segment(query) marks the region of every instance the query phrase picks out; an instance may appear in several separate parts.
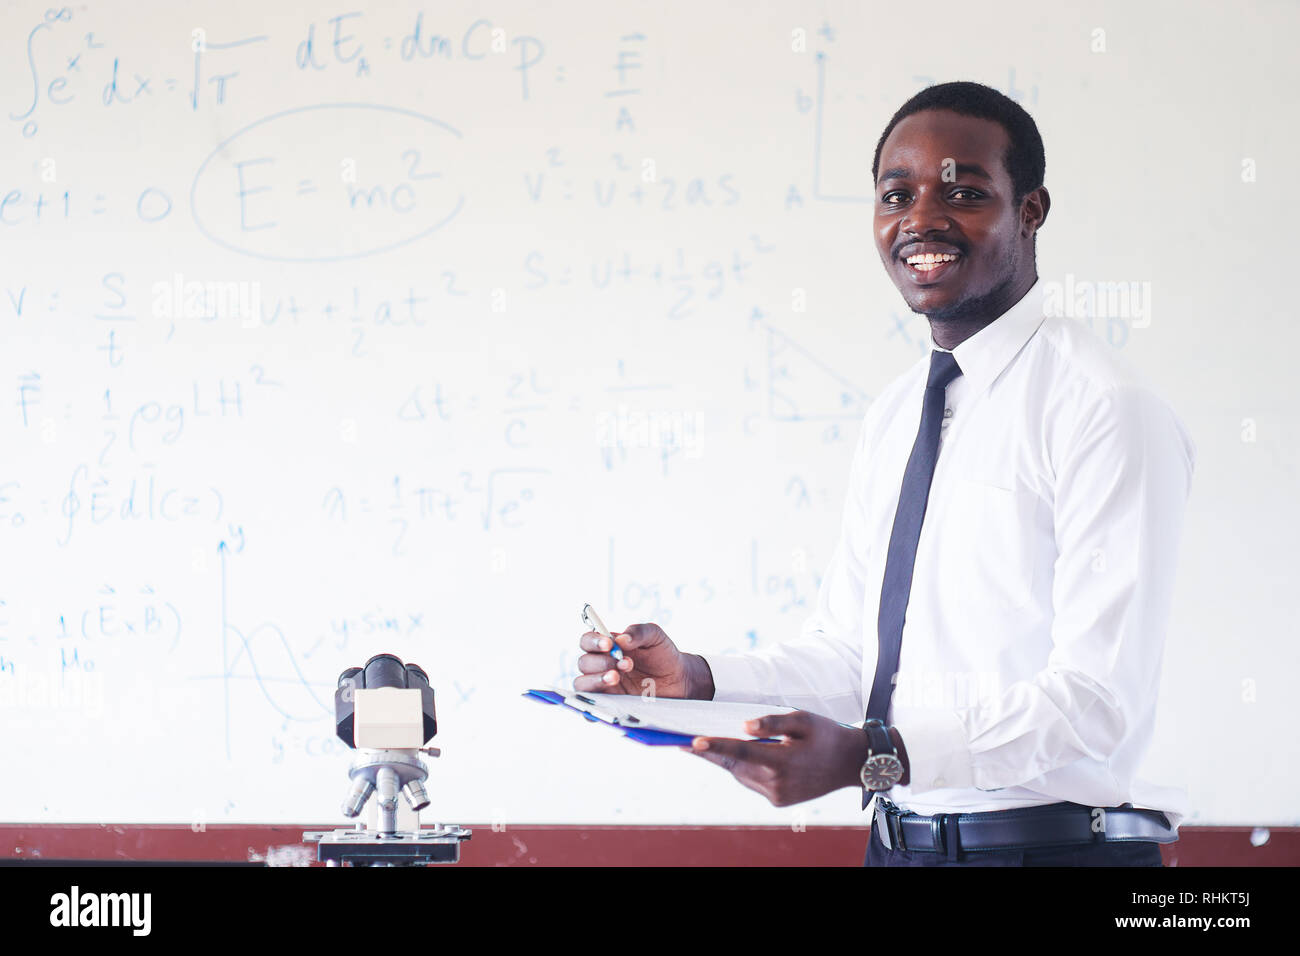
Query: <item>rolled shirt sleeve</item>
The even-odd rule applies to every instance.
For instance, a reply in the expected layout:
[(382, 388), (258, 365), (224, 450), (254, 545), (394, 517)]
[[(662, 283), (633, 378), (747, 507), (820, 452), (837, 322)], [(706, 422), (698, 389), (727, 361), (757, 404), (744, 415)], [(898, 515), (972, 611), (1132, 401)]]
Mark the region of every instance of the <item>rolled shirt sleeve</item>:
[[(1195, 445), (1174, 413), (1154, 394), (1139, 384), (1112, 385), (1086, 406), (1057, 467), (1054, 512), (1056, 557), (1053, 585), (1052, 649), (1044, 668), (970, 708), (911, 713), (898, 728), (909, 754), (911, 794), (947, 787), (973, 787), (989, 791), (1024, 783), (1083, 758), (1106, 763), (1132, 732), (1153, 722), (1185, 507), (1195, 464)], [(1116, 781), (1118, 791), (1131, 781)]]

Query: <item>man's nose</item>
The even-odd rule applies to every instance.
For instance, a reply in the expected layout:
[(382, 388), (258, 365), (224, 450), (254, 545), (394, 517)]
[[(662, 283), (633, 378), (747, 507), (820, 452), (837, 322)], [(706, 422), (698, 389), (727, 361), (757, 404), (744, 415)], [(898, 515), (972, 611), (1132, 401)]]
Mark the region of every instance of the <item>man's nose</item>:
[(941, 232), (948, 230), (951, 224), (947, 210), (939, 194), (931, 190), (923, 190), (914, 199), (899, 227), (905, 232), (920, 236), (936, 231)]

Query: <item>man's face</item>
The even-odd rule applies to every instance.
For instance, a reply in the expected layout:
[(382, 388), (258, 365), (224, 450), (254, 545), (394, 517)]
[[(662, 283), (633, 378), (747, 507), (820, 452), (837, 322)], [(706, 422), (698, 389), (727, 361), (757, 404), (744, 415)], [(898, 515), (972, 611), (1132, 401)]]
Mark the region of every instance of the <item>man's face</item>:
[(981, 318), (975, 312), (1006, 294), (1031, 256), (1026, 250), (1019, 208), (1013, 201), (1013, 185), (1003, 162), (1010, 143), (1006, 130), (999, 123), (942, 110), (926, 110), (904, 118), (891, 132), (882, 148), (875, 194), (874, 221), (877, 248), (885, 268), (912, 311), (937, 319)]

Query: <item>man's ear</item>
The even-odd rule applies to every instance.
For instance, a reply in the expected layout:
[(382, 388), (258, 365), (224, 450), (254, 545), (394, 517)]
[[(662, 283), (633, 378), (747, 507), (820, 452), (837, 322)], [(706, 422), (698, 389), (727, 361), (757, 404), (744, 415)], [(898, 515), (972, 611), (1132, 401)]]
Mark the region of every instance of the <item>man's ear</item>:
[(1050, 209), (1050, 197), (1046, 188), (1041, 186), (1026, 195), (1022, 201), (1021, 211), (1022, 231), (1026, 237), (1034, 236), (1044, 223)]

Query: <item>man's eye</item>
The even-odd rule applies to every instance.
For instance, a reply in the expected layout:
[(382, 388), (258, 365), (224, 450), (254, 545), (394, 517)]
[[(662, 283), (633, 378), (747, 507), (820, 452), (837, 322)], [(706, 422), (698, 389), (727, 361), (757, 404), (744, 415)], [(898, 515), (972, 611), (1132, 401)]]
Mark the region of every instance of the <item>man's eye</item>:
[(898, 197), (900, 202), (905, 195), (903, 191), (899, 190), (895, 190), (887, 193), (880, 199), (883, 204), (898, 204), (892, 200), (891, 197)]
[(964, 194), (970, 199), (977, 199), (981, 198), (981, 194), (975, 190), (967, 188), (959, 188), (953, 192), (952, 196), (956, 197), (960, 194)]

